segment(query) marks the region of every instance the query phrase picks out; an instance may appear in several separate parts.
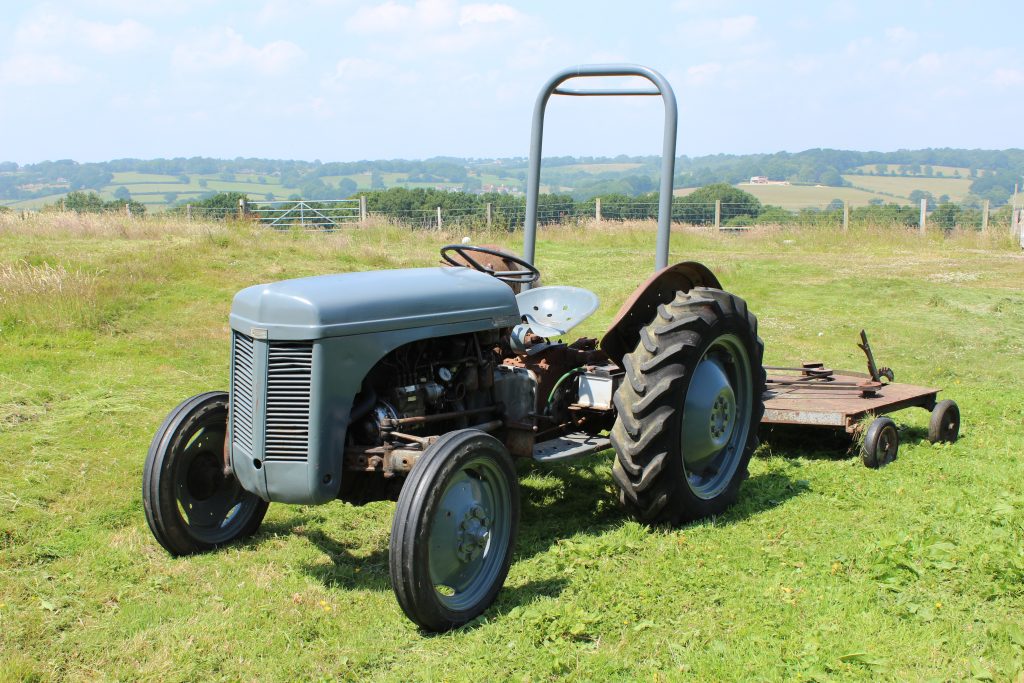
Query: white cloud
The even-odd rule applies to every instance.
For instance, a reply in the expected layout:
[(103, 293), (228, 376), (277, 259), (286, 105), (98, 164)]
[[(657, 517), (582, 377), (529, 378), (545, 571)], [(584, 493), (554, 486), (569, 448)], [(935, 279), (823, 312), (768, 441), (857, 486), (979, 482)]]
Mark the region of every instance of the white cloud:
[(725, 40), (737, 40), (745, 38), (752, 34), (757, 25), (757, 18), (751, 15), (744, 15), (740, 16), (722, 19), (718, 28), (719, 36)]
[(752, 15), (738, 15), (740, 16), (710, 19), (703, 19), (686, 22), (683, 26), (684, 37), (689, 41), (705, 43), (736, 42), (746, 39), (754, 33), (758, 25), (758, 18)]
[(24, 53), (12, 56), (0, 63), (0, 84), (19, 85), (60, 85), (74, 83), (83, 76), (85, 70), (54, 55)]
[(398, 30), (409, 26), (413, 15), (412, 7), (389, 0), (383, 4), (371, 7), (360, 7), (345, 24), (349, 29), (359, 32), (389, 32)]
[(107, 54), (131, 51), (146, 45), (152, 39), (153, 31), (148, 27), (133, 19), (125, 19), (114, 24), (80, 19), (64, 12), (53, 11), (47, 8), (16, 27), (14, 38), (15, 44), (34, 50), (45, 49), (56, 49), (71, 45), (84, 47), (91, 50)]
[(902, 26), (894, 26), (886, 29), (884, 33), (887, 40), (893, 43), (902, 44), (909, 44), (915, 42), (917, 38), (917, 34)]
[(134, 50), (148, 43), (152, 37), (152, 31), (147, 27), (136, 21), (130, 19), (126, 19), (116, 24), (106, 24), (98, 22), (79, 22), (78, 29), (85, 44), (100, 52), (111, 53)]
[(705, 63), (687, 68), (686, 73), (686, 80), (688, 84), (697, 86), (706, 84), (712, 81), (722, 70), (722, 65), (718, 63)]
[(278, 75), (288, 71), (303, 60), (306, 55), (305, 51), (297, 45), (289, 41), (273, 41), (259, 47), (246, 43), (245, 38), (230, 27), (209, 32), (188, 43), (177, 45), (172, 52), (172, 64), (177, 68), (184, 71), (203, 71), (211, 69), (244, 68), (252, 69), (264, 75)]
[(464, 26), (475, 23), (482, 24), (491, 24), (507, 22), (518, 22), (524, 17), (517, 9), (504, 4), (471, 4), (463, 7), (460, 12), (459, 25)]
[(996, 68), (986, 80), (991, 84), (1000, 87), (1009, 87), (1013, 86), (1024, 85), (1024, 71), (1018, 69), (1002, 68)]
[(488, 25), (519, 22), (525, 17), (522, 13), (507, 4), (496, 3), (492, 4), (474, 3), (461, 5), (454, 0), (419, 0), (409, 4), (388, 0), (384, 3), (357, 9), (346, 23), (347, 28), (358, 33), (380, 33), (404, 31), (431, 32), (475, 25)]

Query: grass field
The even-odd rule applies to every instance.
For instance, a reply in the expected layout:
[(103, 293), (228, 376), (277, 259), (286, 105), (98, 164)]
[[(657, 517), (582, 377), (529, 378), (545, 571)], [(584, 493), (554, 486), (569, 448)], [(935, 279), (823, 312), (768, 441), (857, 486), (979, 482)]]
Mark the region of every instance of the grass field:
[(948, 195), (951, 201), (960, 202), (969, 192), (969, 187), (972, 181), (968, 178), (925, 178), (894, 176), (856, 175), (846, 175), (842, 177), (856, 187), (895, 196), (887, 198), (890, 202), (908, 198), (915, 189), (930, 192), (937, 198), (943, 195)]
[[(956, 444), (932, 446), (923, 438), (928, 416), (922, 411), (900, 413), (900, 459), (880, 471), (870, 470), (821, 432), (773, 436), (757, 451), (737, 505), (722, 517), (679, 529), (645, 528), (622, 516), (610, 485), (610, 452), (562, 467), (522, 463), (523, 516), (515, 563), (495, 606), (468, 627), (439, 637), (421, 634), (404, 618), (389, 589), (386, 546), (394, 503), (308, 507), (272, 505), (262, 529), (251, 541), (200, 557), (172, 559), (154, 542), (144, 520), (140, 498), (141, 471), (148, 440), (169, 410), (188, 395), (228, 386), (229, 304), (236, 289), (258, 282), (324, 272), (431, 265), (454, 234), (377, 227), (327, 236), (261, 232), (251, 227), (57, 214), (24, 221), (0, 215), (0, 680), (681, 680), (1020, 680), (1024, 673), (1024, 388), (1024, 257), (998, 235), (918, 235), (898, 230), (770, 231), (733, 236), (688, 231), (673, 235), (673, 260), (702, 260), (759, 315), (769, 364), (823, 358), (835, 367), (862, 368), (856, 333), (866, 327), (880, 362), (895, 368), (897, 379), (944, 388), (963, 413), (962, 437)], [(584, 285), (598, 293), (603, 305), (580, 333), (599, 335), (621, 302), (651, 268), (654, 236), (651, 224), (605, 224), (548, 230), (538, 241), (538, 262), (547, 283)], [(518, 247), (516, 240), (496, 233), (480, 239)]]
[(903, 199), (857, 189), (850, 187), (841, 187), (802, 185), (759, 185), (743, 183), (737, 186), (744, 191), (754, 195), (764, 204), (770, 204), (790, 209), (806, 207), (823, 208), (835, 199), (843, 200), (853, 206), (865, 206), (873, 199), (899, 203), (906, 203)]

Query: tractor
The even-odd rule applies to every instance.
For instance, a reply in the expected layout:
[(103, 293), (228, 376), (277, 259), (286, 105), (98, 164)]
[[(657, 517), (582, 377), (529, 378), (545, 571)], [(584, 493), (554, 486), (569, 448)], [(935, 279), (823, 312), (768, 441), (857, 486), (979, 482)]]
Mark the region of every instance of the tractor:
[[(634, 65), (591, 65), (556, 73), (538, 97), (531, 148), (523, 256), (484, 246), (456, 243), (441, 248), (442, 266), (322, 275), (252, 286), (237, 292), (230, 311), (231, 367), (229, 391), (206, 392), (184, 401), (169, 414), (152, 440), (142, 476), (146, 520), (159, 543), (175, 557), (208, 551), (256, 532), (271, 502), (309, 505), (341, 500), (359, 503), (396, 490), (397, 500), (389, 544), (389, 574), (400, 607), (413, 622), (429, 632), (462, 626), (483, 613), (500, 591), (512, 560), (519, 518), (520, 494), (514, 457), (554, 463), (614, 448), (612, 476), (625, 511), (646, 523), (675, 525), (721, 513), (735, 501), (757, 438), (765, 380), (757, 321), (742, 299), (725, 291), (710, 269), (696, 262), (667, 264), (676, 121), (675, 99), (668, 82), (656, 71)], [(626, 300), (603, 337), (566, 341), (566, 335), (598, 308), (598, 297), (584, 288), (563, 285), (536, 286), (540, 273), (534, 261), (544, 108), (551, 94), (649, 94), (653, 91), (568, 91), (562, 84), (571, 78), (628, 75), (647, 79), (665, 102), (666, 134), (655, 272)]]

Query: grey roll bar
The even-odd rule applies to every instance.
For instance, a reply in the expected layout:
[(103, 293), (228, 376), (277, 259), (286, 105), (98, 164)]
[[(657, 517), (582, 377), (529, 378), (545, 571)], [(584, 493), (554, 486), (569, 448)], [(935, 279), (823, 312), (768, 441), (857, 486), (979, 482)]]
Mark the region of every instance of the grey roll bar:
[[(661, 96), (664, 102), (665, 114), (659, 200), (655, 271), (668, 266), (672, 197), (678, 114), (676, 99), (670, 84), (659, 72), (644, 66), (632, 64), (597, 64), (571, 67), (557, 73), (549, 79), (539, 94), (535, 105), (532, 124), (524, 231), (523, 259), (534, 264), (535, 253), (544, 117), (548, 100), (552, 94), (570, 96)], [(559, 87), (573, 78), (612, 77), (616, 76), (637, 76), (645, 79), (655, 86), (655, 90), (603, 89), (582, 90)]]

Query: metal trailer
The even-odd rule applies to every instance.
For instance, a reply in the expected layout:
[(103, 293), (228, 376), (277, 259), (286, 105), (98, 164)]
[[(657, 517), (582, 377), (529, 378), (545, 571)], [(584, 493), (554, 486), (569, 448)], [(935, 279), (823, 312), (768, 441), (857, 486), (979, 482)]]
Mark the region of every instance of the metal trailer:
[(931, 442), (955, 442), (959, 435), (960, 416), (957, 404), (950, 399), (938, 401), (938, 389), (893, 382), (895, 373), (890, 369), (876, 365), (866, 334), (862, 329), (860, 347), (867, 357), (868, 373), (831, 369), (818, 362), (805, 363), (798, 367), (765, 367), (767, 375), (762, 424), (781, 425), (797, 425), (841, 429), (852, 436), (858, 435), (867, 417), (875, 417), (866, 429), (860, 455), (865, 466), (875, 468), (883, 466), (895, 459), (900, 441), (895, 422), (886, 415), (905, 408), (916, 407), (931, 411), (928, 438)]

